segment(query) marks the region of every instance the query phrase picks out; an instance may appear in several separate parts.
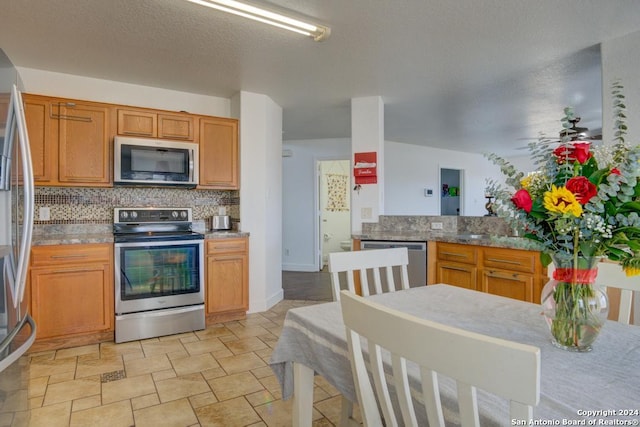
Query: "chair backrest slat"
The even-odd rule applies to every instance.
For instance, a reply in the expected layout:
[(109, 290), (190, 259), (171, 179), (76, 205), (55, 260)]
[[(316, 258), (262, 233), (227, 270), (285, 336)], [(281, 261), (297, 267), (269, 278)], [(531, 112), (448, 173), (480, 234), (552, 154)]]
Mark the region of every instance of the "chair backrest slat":
[[(383, 349), (389, 352), (395, 390), (404, 424), (410, 426), (417, 425), (408, 379), (406, 360), (410, 360), (421, 366), (422, 391), (428, 418), (431, 426), (443, 426), (442, 409), (438, 390), (436, 372), (452, 378), (457, 382), (458, 398), (462, 426), (479, 426), (479, 417), (476, 395), (476, 387), (500, 396), (512, 402), (510, 419), (519, 419), (513, 415), (532, 414), (532, 407), (538, 404), (540, 389), (540, 350), (535, 347), (474, 333), (412, 316), (386, 307), (346, 291), (341, 291), (342, 314), (346, 328), (355, 385), (365, 426), (381, 425), (376, 395), (380, 404), (387, 425), (394, 425), (394, 416), (388, 390), (384, 392), (386, 385), (383, 363), (377, 361), (376, 354)], [(365, 337), (372, 362), (370, 366), (376, 387), (374, 396), (364, 359), (360, 337)]]
[[(340, 274), (346, 275), (346, 289), (355, 293), (355, 286), (354, 273), (359, 272), (362, 296), (365, 296), (409, 288), (408, 271), (408, 248), (389, 248), (381, 249), (329, 253), (328, 269), (331, 274), (332, 289), (334, 300), (339, 300), (341, 287)], [(399, 283), (395, 280), (394, 268), (399, 269)], [(368, 271), (374, 283), (370, 283)], [(386, 287), (383, 286), (383, 277), (386, 282)]]
[[(596, 284), (604, 288), (612, 287), (620, 289), (620, 302), (619, 307), (618, 322), (628, 324), (630, 323), (633, 295), (633, 291), (640, 291), (640, 276), (627, 276), (620, 265), (613, 263), (605, 262), (601, 262), (597, 264), (598, 269), (598, 273), (596, 277)], [(639, 316), (640, 313), (635, 313), (635, 316)]]

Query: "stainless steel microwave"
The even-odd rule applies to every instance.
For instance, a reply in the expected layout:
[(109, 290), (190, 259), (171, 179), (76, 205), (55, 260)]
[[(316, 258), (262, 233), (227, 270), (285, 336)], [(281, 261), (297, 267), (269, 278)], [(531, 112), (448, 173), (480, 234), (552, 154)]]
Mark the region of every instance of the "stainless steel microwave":
[(198, 143), (171, 141), (167, 140), (124, 137), (116, 136), (114, 140), (114, 184), (132, 186), (168, 186), (194, 188), (198, 183)]

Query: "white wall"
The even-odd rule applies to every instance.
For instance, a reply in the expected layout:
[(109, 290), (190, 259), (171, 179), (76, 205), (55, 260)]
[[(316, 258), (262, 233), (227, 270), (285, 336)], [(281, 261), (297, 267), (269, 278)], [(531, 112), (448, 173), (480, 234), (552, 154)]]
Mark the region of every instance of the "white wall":
[(354, 233), (359, 233), (362, 229), (362, 223), (377, 223), (379, 214), (384, 214), (384, 178), (385, 174), (384, 133), (384, 105), (381, 96), (371, 96), (351, 99), (351, 135), (352, 153), (367, 152), (377, 152), (377, 173), (378, 179), (376, 184), (362, 184), (359, 192), (353, 191), (351, 197), (352, 206), (351, 213), (351, 228)]
[(190, 113), (226, 117), (230, 117), (230, 100), (226, 98), (208, 96), (106, 80), (20, 67), (16, 67), (23, 83), (23, 90), (28, 93), (92, 101), (144, 107), (162, 109), (173, 111), (186, 111)]
[[(481, 155), (444, 150), (386, 141), (384, 153), (385, 157), (385, 174), (381, 181), (386, 195), (384, 209), (385, 215), (439, 215), (439, 166), (465, 170), (464, 196), (467, 207), (466, 215), (483, 216), (486, 212), (484, 195), (485, 177), (502, 178), (498, 169)], [(321, 140), (286, 141), (282, 147), (291, 150), (293, 156), (283, 158), (283, 271), (314, 271), (317, 242), (313, 222), (315, 213), (313, 188), (315, 175), (314, 166), (317, 159), (349, 158), (351, 154), (351, 143), (349, 139), (329, 139)], [(434, 196), (429, 198), (424, 197), (424, 187), (434, 187)]]
[(636, 32), (626, 36), (602, 43), (601, 48), (603, 76), (603, 141), (610, 144), (613, 139), (613, 115), (611, 89), (611, 83), (618, 78), (624, 87), (625, 103), (627, 110), (628, 139), (625, 140), (633, 145), (640, 144), (640, 32)]
[(232, 99), (232, 113), (240, 119), (241, 168), (240, 209), (240, 221), (242, 230), (250, 231), (249, 268), (249, 312), (263, 312), (283, 299), (282, 280), (282, 165), (282, 109), (267, 96), (243, 91)]
[(317, 160), (351, 159), (351, 139), (324, 139), (320, 140), (286, 141), (282, 147), (291, 151), (293, 156), (282, 158), (283, 182), (283, 198), (282, 227), (283, 269), (289, 271), (315, 271), (318, 257), (316, 253), (318, 235), (314, 226), (315, 204), (314, 196), (315, 174), (315, 165)]
[[(384, 178), (385, 198), (385, 215), (440, 215), (440, 185), (439, 168), (464, 169), (463, 182), (461, 186), (463, 216), (482, 216), (486, 214), (484, 192), (486, 178), (501, 179), (499, 168), (495, 166), (482, 155), (386, 141), (385, 146), (385, 174)], [(435, 191), (433, 197), (425, 197), (424, 188), (431, 188)]]
[[(626, 141), (633, 145), (640, 144), (640, 32), (636, 32), (626, 36), (602, 43), (601, 47), (602, 57), (603, 79), (603, 142), (610, 143), (613, 139), (613, 129), (612, 102), (610, 86), (613, 80), (619, 79), (624, 87), (625, 103), (627, 110), (628, 135)], [(634, 300), (635, 325), (640, 325), (640, 300), (635, 293)]]

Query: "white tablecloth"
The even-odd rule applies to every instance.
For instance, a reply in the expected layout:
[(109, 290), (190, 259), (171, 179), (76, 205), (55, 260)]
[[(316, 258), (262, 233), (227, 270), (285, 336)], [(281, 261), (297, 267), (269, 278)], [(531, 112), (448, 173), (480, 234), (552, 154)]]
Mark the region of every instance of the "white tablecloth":
[[(590, 425), (636, 425), (640, 417), (640, 327), (607, 322), (589, 353), (574, 353), (556, 348), (551, 343), (549, 332), (538, 305), (446, 285), (431, 285), (402, 291), (371, 296), (377, 302), (413, 315), (476, 332), (539, 347), (541, 351), (541, 402), (534, 410), (534, 418), (545, 421), (541, 425), (568, 425), (573, 421), (596, 422)], [(292, 362), (302, 363), (324, 377), (346, 397), (355, 401), (356, 396), (351, 374), (344, 327), (339, 303), (333, 302), (292, 309), (287, 314), (283, 330), (272, 356), (271, 365), (282, 386), (284, 399), (291, 397), (293, 390), (293, 377)], [(507, 402), (486, 393), (479, 393), (482, 425), (509, 425)], [(441, 390), (446, 417), (456, 426), (455, 388), (452, 381), (441, 380)], [(614, 424), (618, 420), (627, 420), (630, 424)], [(586, 411), (601, 411), (598, 415)]]

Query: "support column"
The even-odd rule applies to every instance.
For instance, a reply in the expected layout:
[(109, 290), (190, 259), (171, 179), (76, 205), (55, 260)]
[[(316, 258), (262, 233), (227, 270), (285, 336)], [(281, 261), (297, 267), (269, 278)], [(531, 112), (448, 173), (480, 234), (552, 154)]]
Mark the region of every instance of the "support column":
[(377, 152), (377, 184), (362, 184), (360, 191), (352, 189), (351, 200), (351, 227), (352, 233), (357, 234), (362, 231), (362, 224), (366, 222), (378, 222), (378, 216), (384, 213), (384, 196), (383, 192), (384, 186), (384, 105), (381, 96), (353, 98), (351, 102), (351, 119), (352, 163), (354, 153), (365, 152)]

